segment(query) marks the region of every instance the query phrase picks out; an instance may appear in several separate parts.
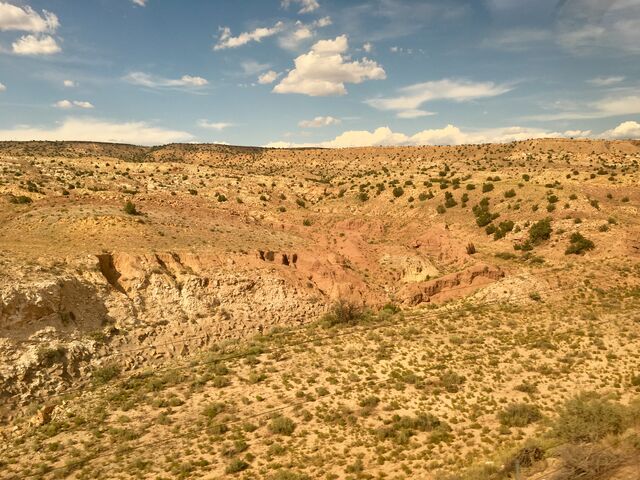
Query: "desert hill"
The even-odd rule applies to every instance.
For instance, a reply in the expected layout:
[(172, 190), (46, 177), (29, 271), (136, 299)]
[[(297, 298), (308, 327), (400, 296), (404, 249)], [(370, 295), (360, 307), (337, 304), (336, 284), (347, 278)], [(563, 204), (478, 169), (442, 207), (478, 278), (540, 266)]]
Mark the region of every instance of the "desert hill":
[[(607, 407), (631, 410), (640, 380), (638, 307), (640, 283), (640, 141), (544, 139), (493, 145), (327, 149), (288, 149), (180, 144), (156, 147), (78, 142), (0, 142), (0, 402), (7, 448), (0, 450), (0, 470), (19, 477), (26, 457), (38, 456), (27, 471), (35, 476), (208, 477), (279, 478), (443, 478), (463, 471), (496, 452), (517, 448), (526, 438), (540, 435), (572, 396), (584, 390), (613, 396), (620, 406), (598, 398)], [(535, 404), (528, 421), (499, 421), (495, 415), (513, 404)], [(541, 457), (522, 464), (541, 476), (569, 464), (562, 451), (542, 466)], [(627, 443), (605, 478), (628, 478)], [(97, 452), (125, 456), (119, 471), (105, 472), (109, 462)], [(177, 459), (168, 439), (180, 443), (185, 455)], [(302, 406), (282, 417), (277, 409), (298, 403)], [(209, 361), (212, 355), (232, 355), (233, 362)], [(146, 452), (149, 441), (163, 453), (155, 458)], [(274, 410), (254, 421), (242, 419)]]

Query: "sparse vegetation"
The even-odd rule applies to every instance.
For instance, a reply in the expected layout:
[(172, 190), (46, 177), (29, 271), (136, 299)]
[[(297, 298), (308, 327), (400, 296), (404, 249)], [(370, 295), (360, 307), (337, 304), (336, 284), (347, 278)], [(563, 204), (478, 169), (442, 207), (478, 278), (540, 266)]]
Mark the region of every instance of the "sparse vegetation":
[(595, 244), (590, 240), (586, 238), (578, 232), (575, 233), (570, 236), (570, 244), (565, 251), (565, 255), (574, 254), (578, 255), (595, 248)]

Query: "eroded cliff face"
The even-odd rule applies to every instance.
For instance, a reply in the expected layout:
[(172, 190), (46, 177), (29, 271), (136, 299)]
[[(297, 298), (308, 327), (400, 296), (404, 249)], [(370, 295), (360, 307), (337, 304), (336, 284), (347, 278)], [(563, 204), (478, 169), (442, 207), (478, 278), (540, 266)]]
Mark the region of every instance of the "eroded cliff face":
[[(161, 251), (155, 252), (105, 252), (28, 266), (14, 264), (5, 271), (0, 284), (0, 396), (25, 401), (62, 391), (72, 385), (90, 378), (92, 370), (116, 361), (124, 369), (138, 368), (170, 357), (189, 354), (225, 340), (236, 339), (315, 321), (335, 301), (344, 300), (366, 307), (376, 308), (390, 301), (413, 306), (425, 302), (460, 297), (502, 277), (500, 269), (478, 264), (458, 247), (445, 255), (440, 249), (443, 238), (417, 240), (410, 245), (370, 246), (361, 233), (347, 236), (336, 248), (320, 245), (317, 251), (305, 250), (281, 252), (262, 250), (240, 254), (228, 254)], [(440, 269), (461, 267), (461, 271), (442, 276)]]

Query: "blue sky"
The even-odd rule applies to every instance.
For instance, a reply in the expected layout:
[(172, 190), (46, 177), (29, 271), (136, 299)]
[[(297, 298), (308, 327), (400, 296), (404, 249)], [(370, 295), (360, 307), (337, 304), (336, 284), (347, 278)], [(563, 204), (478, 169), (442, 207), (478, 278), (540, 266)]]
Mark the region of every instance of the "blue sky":
[(640, 0), (349, 0), (85, 0), (0, 0), (0, 139), (72, 139), (154, 144), (173, 142), (220, 142), (245, 145), (318, 145), (325, 146), (447, 144), (499, 141), (548, 136), (640, 138)]

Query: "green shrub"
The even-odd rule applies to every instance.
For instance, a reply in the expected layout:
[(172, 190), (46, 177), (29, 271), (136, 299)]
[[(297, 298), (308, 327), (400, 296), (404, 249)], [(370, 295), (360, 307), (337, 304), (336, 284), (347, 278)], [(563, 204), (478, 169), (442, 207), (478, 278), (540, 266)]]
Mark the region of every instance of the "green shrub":
[(390, 313), (391, 314), (395, 314), (400, 312), (401, 308), (400, 307), (393, 303), (387, 303), (382, 307), (381, 311)]
[(566, 402), (552, 430), (554, 435), (561, 440), (574, 443), (587, 442), (595, 442), (610, 434), (620, 434), (626, 429), (627, 425), (626, 413), (623, 407), (608, 400), (595, 393), (582, 393)]
[(402, 187), (398, 186), (399, 187), (395, 187), (392, 192), (394, 197), (398, 198), (402, 196), (404, 194), (404, 190)]
[(507, 233), (511, 232), (515, 226), (514, 222), (510, 220), (505, 220), (507, 221), (500, 222), (494, 233), (494, 241), (505, 237)]
[(116, 365), (110, 365), (100, 368), (99, 368), (94, 371), (92, 376), (94, 384), (98, 385), (102, 385), (107, 383), (114, 378), (120, 375), (121, 369)]
[(446, 192), (445, 195), (445, 202), (444, 206), (447, 208), (452, 208), (456, 206), (457, 204), (451, 192)]
[(375, 396), (370, 396), (363, 399), (359, 402), (359, 406), (363, 408), (366, 408), (371, 409), (377, 407), (380, 402), (379, 398)]
[(578, 255), (595, 248), (595, 244), (590, 240), (586, 238), (578, 232), (575, 232), (570, 238), (570, 244), (565, 251), (565, 255), (574, 254)]
[(537, 406), (525, 403), (516, 403), (508, 406), (497, 414), (498, 419), (502, 425), (509, 427), (524, 427), (530, 424), (538, 421), (542, 418), (542, 414)]
[(459, 387), (466, 381), (465, 377), (456, 373), (452, 371), (448, 371), (440, 375), (440, 385), (447, 391), (451, 393), (455, 393), (459, 391)]
[(32, 203), (32, 199), (30, 197), (22, 195), (18, 195), (20, 196), (11, 196), (10, 201), (11, 203), (16, 204), (28, 204)]
[(202, 414), (210, 419), (214, 418), (221, 413), (226, 409), (226, 405), (221, 402), (216, 402), (206, 406), (203, 410)]
[(507, 191), (506, 190), (504, 194), (505, 198), (512, 198), (516, 196), (516, 193), (514, 189), (511, 189)]
[(288, 418), (289, 417), (280, 416), (275, 418), (269, 423), (268, 428), (271, 433), (288, 436), (292, 435), (296, 427), (294, 421)]
[(508, 474), (510, 473), (514, 473), (520, 468), (527, 468), (532, 466), (537, 462), (544, 459), (545, 455), (545, 451), (544, 447), (531, 440), (511, 455), (505, 463), (503, 472)]
[(482, 192), (485, 193), (490, 192), (494, 189), (494, 185), (491, 183), (484, 183), (482, 187)]
[(364, 312), (360, 307), (350, 302), (342, 300), (340, 300), (335, 303), (323, 317), (321, 323), (328, 327), (332, 327), (338, 325), (347, 325), (356, 323), (364, 317)]
[(230, 474), (237, 473), (246, 470), (250, 465), (246, 462), (240, 459), (235, 459), (231, 461), (231, 463), (225, 468), (225, 473)]
[(476, 222), (479, 227), (484, 227), (491, 223), (495, 219), (500, 215), (496, 213), (492, 214), (489, 210), (489, 199), (485, 196), (478, 204), (474, 206), (472, 210), (476, 218)]
[(529, 232), (529, 239), (532, 245), (536, 245), (540, 243), (549, 239), (552, 232), (551, 223), (551, 218), (546, 218), (535, 223), (530, 227)]
[(270, 480), (310, 480), (310, 477), (308, 475), (294, 472), (290, 470), (279, 470), (268, 479)]
[(391, 420), (385, 427), (379, 428), (376, 432), (377, 437), (381, 440), (391, 440), (399, 444), (403, 445), (408, 443), (410, 438), (418, 432), (432, 432), (431, 443), (439, 443), (442, 441), (447, 441), (450, 437), (450, 426), (431, 414), (421, 413), (414, 417), (394, 415)]
[(140, 213), (136, 208), (135, 204), (128, 200), (125, 205), (124, 208), (124, 212), (129, 215), (139, 215)]

